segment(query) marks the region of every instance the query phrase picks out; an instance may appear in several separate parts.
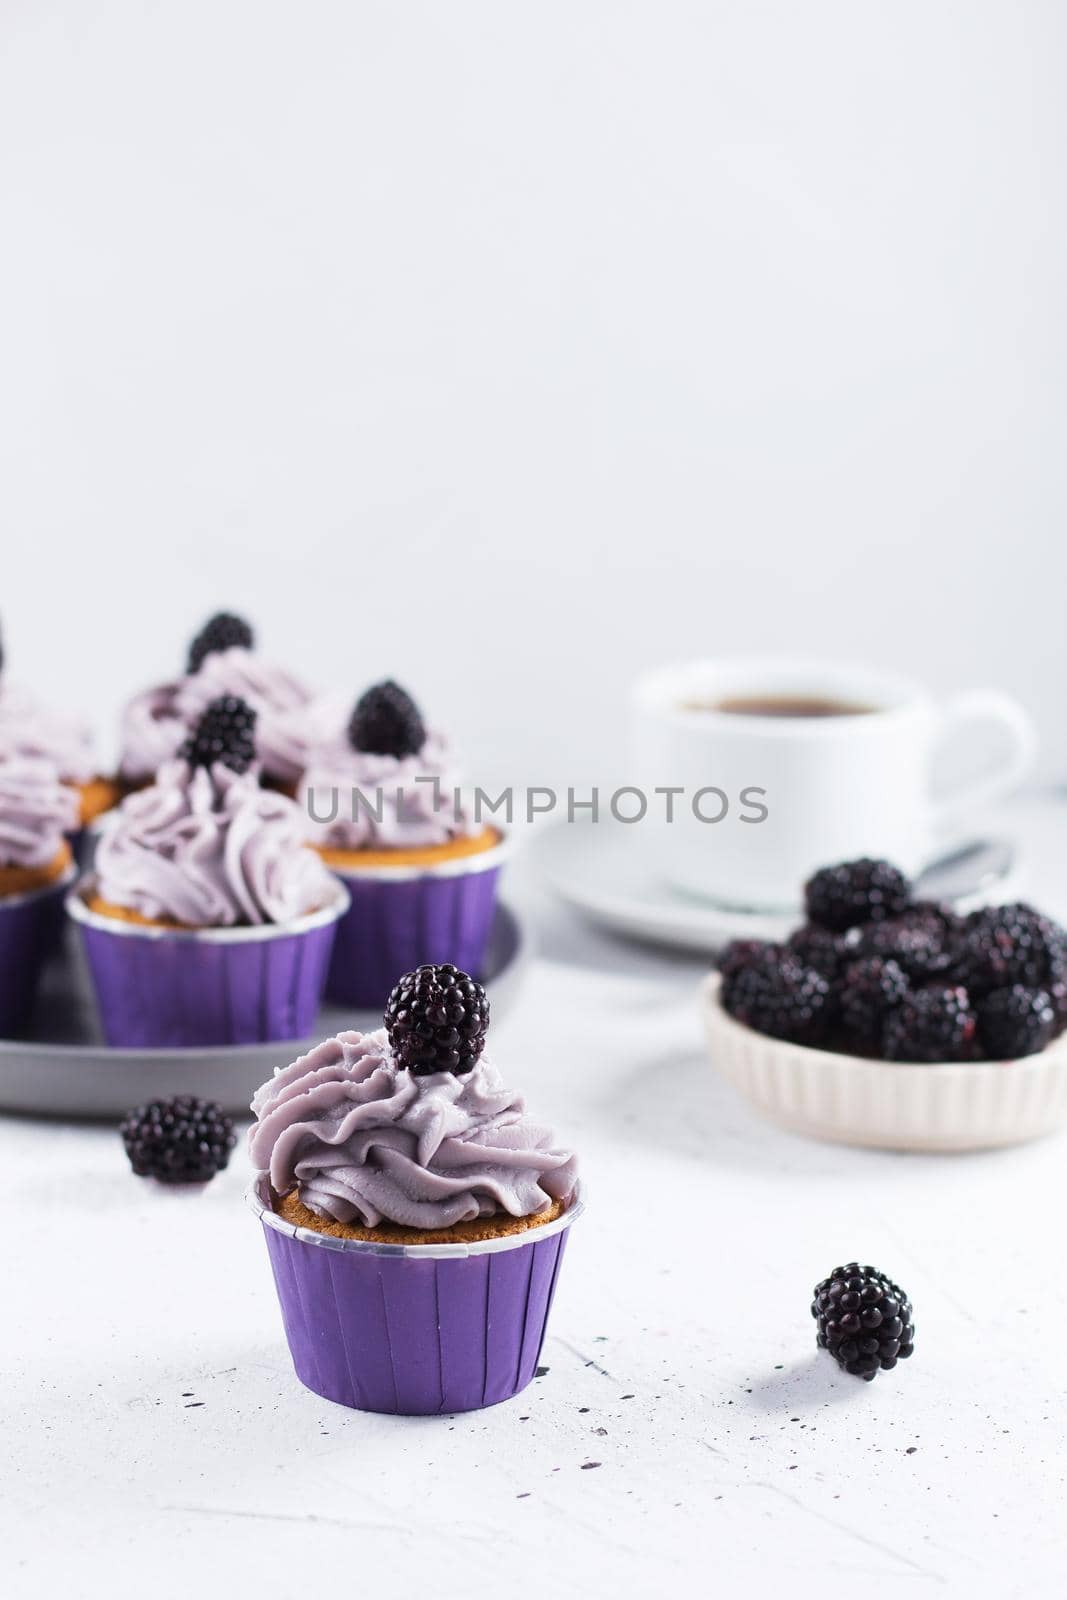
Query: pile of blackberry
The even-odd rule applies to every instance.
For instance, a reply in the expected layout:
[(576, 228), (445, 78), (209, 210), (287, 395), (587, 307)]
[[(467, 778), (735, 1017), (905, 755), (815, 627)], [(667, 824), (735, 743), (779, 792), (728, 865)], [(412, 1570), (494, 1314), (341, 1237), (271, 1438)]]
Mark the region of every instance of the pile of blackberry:
[(1013, 1059), (1039, 1052), (1067, 1027), (1067, 931), (1025, 903), (984, 908), (963, 918), (942, 905), (914, 899), (906, 877), (889, 863), (865, 859), (820, 869), (804, 888), (808, 921), (782, 945), (742, 940), (727, 946), (719, 958), (722, 1004), (731, 1015), (757, 1031), (793, 1042), (894, 1061), (923, 1063)]

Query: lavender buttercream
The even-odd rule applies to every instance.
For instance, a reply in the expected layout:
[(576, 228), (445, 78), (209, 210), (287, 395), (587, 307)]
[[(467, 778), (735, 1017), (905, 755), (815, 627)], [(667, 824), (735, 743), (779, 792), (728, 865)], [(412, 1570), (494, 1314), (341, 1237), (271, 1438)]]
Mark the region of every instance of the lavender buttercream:
[(183, 742), (209, 704), (224, 694), (241, 697), (257, 712), (256, 747), (265, 772), (282, 783), (294, 784), (303, 772), (312, 748), (333, 736), (341, 724), (341, 713), (330, 697), (315, 696), (298, 678), (241, 645), (208, 654), (196, 672), (141, 692), (130, 701), (123, 715), (120, 772), (129, 783), (153, 778), (161, 765), (176, 756)]
[(82, 721), (45, 706), (27, 691), (4, 680), (0, 684), (0, 760), (21, 757), (46, 760), (53, 764), (64, 782), (76, 784), (86, 783), (93, 777), (95, 769), (90, 731)]
[(309, 836), (316, 845), (344, 849), (377, 848), (413, 848), (443, 844), (481, 831), (461, 793), (459, 773), (445, 738), (431, 732), (419, 753), (402, 757), (356, 750), (344, 739), (338, 739), (313, 753), (297, 796), (309, 825)]
[(120, 776), (127, 782), (134, 784), (151, 780), (164, 763), (174, 758), (189, 730), (176, 705), (181, 683), (172, 682), (151, 687), (135, 695), (124, 708), (121, 721), (121, 753), (119, 767)]
[(305, 845), (303, 820), (295, 803), (283, 795), (260, 788), (253, 773), (237, 774), (218, 762), (209, 770), (180, 759), (165, 763), (152, 786), (128, 796), (98, 846), (95, 863), (100, 897), (153, 920), (167, 920), (198, 928), (286, 922), (331, 903), (336, 887), (316, 854)]
[(64, 835), (77, 827), (79, 807), (76, 792), (62, 782), (56, 766), (49, 760), (17, 755), (0, 760), (0, 865), (32, 869), (46, 866), (55, 859), (64, 842)]
[(254, 1167), (268, 1173), (275, 1192), (284, 1195), (298, 1185), (301, 1202), (322, 1217), (372, 1228), (384, 1222), (430, 1230), (489, 1215), (533, 1216), (557, 1200), (567, 1203), (575, 1192), (575, 1156), (555, 1147), (551, 1131), (527, 1117), (522, 1097), (504, 1086), (499, 1071), (483, 1056), (470, 1074), (415, 1076), (394, 1061), (384, 1028), (366, 1035), (351, 1030), (326, 1040), (276, 1074), (257, 1091), (251, 1106), (257, 1121), (249, 1133), (249, 1150)]

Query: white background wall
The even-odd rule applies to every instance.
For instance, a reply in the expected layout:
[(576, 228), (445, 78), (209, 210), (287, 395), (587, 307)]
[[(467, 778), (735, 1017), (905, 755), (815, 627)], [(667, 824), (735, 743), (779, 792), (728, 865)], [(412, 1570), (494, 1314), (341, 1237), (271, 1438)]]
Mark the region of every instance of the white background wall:
[(1042, 720), (1049, 770), (1067, 761), (1062, 721), (1065, 473), (1065, 6), (1053, 0), (754, 3), (291, 0), (95, 0), (6, 0), (0, 11), (0, 506), (4, 557), (0, 608), (14, 675), (111, 718), (126, 692), (176, 665), (197, 622), (220, 603), (248, 611), (269, 650), (324, 682), (398, 675), (461, 737), (480, 776), (589, 778), (618, 748), (623, 687), (637, 668), (673, 655), (780, 646), (910, 667), (942, 688), (996, 682), (1024, 694)]

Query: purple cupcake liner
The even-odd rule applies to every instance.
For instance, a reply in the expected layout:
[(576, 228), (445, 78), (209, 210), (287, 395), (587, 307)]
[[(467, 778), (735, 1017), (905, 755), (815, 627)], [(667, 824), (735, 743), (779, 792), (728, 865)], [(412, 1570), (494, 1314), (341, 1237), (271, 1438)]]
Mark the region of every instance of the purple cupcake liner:
[(399, 977), (422, 964), (451, 963), (474, 976), (480, 976), (494, 919), (501, 860), (507, 847), (502, 843), (488, 851), (434, 868), (371, 868), (364, 872), (334, 871), (348, 890), (350, 906), (338, 926), (326, 983), (326, 996), (333, 1004), (380, 1011)]
[(19, 1032), (29, 1021), (43, 967), (60, 942), (64, 925), (64, 901), (77, 870), (71, 865), (54, 883), (29, 893), (0, 898), (0, 1034), (8, 1035)]
[(269, 1208), (266, 1179), (261, 1174), (248, 1198), (262, 1221), (289, 1348), (298, 1380), (321, 1397), (360, 1410), (406, 1415), (432, 1415), (478, 1409), (510, 1399), (529, 1384), (536, 1370), (569, 1227), (583, 1209), (579, 1199), (556, 1221), (521, 1234), (465, 1245), (394, 1246), (334, 1238), (290, 1225)]
[(347, 906), (347, 897), (339, 886), (335, 904), (285, 926), (199, 930), (172, 930), (127, 923), (88, 910), (81, 888), (67, 898), (68, 911), (80, 926), (105, 1040), (113, 1048), (186, 1048), (263, 1043), (306, 1038), (313, 1032), (338, 918)]

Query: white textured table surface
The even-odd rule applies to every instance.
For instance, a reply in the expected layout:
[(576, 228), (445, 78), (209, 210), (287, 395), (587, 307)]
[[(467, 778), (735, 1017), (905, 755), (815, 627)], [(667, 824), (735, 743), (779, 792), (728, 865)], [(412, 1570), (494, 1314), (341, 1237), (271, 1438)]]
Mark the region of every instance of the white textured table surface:
[[(345, 1411), (301, 1389), (290, 1371), (262, 1238), (242, 1203), (244, 1156), (201, 1194), (171, 1194), (131, 1178), (114, 1132), (14, 1119), (0, 1121), (7, 1213), (3, 1234), (1, 1591), (6, 1598), (323, 1594), (591, 1595), (744, 1593), (1041, 1595), (1062, 1593), (1066, 1294), (1061, 1252), (1065, 1139), (1011, 1151), (959, 1158), (896, 1156), (809, 1144), (766, 1127), (715, 1075), (703, 1057), (693, 996), (701, 966), (603, 939), (541, 904), (543, 950), (515, 1012), (493, 1034), (494, 1056), (582, 1154), (592, 1203), (570, 1243), (539, 1377), (519, 1399), (488, 1411), (444, 1419), (391, 1419)], [(809, 1291), (834, 1264), (858, 1255), (898, 1277), (914, 1298), (918, 1335), (915, 1359), (867, 1386), (815, 1352)], [(1064, 813), (1024, 818), (1034, 860), (1052, 864)], [(1032, 874), (1028, 891), (1062, 913), (1067, 907), (1067, 872)]]

